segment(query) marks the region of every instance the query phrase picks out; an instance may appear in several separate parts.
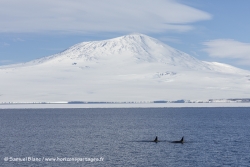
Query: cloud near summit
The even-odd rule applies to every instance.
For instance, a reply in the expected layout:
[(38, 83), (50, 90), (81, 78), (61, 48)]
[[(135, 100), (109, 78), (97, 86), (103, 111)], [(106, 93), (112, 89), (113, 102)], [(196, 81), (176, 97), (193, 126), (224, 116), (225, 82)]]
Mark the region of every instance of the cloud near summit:
[(241, 42), (231, 39), (214, 39), (216, 40), (212, 40), (204, 42), (203, 45), (206, 47), (202, 50), (208, 53), (210, 57), (227, 58), (234, 59), (236, 60), (238, 64), (246, 65), (250, 65), (250, 43), (245, 43)]
[(106, 32), (140, 32), (144, 33), (151, 32), (161, 32), (166, 31), (181, 32), (185, 32), (193, 29), (192, 23), (199, 21), (211, 19), (211, 15), (205, 12), (180, 3), (174, 0), (111, 0), (52, 0), (54, 1), (48, 0), (37, 1), (31, 0), (1, 0), (0, 3), (1, 8), (0, 15), (0, 33), (25, 32), (38, 32), (57, 31), (73, 33), (83, 33)]

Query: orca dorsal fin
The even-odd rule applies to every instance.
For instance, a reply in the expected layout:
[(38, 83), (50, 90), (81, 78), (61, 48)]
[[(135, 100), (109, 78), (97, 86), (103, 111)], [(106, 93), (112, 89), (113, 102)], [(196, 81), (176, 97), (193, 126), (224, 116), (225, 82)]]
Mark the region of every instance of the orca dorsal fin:
[(156, 139), (155, 137), (154, 142), (158, 142), (158, 137), (156, 135)]
[(184, 135), (180, 141), (183, 142), (184, 142)]

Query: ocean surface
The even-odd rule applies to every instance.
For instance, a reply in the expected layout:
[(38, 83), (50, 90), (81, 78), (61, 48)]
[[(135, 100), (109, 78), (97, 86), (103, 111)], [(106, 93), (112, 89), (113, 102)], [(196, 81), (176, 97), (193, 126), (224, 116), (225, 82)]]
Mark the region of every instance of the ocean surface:
[[(193, 167), (250, 166), (250, 108), (244, 108), (144, 108), (82, 109), (4, 109), (0, 110), (0, 166), (7, 167), (41, 167), (52, 167), (113, 166), (139, 166), (143, 167), (148, 166)], [(180, 140), (184, 135), (185, 144), (171, 143), (171, 141)], [(152, 142), (157, 135), (159, 143)]]

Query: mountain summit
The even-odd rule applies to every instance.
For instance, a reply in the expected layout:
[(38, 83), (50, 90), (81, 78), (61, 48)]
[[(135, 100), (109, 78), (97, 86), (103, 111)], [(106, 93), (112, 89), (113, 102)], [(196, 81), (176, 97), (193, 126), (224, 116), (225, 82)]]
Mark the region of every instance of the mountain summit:
[(243, 73), (243, 70), (225, 64), (208, 62), (201, 61), (183, 52), (173, 48), (165, 44), (158, 40), (143, 34), (136, 33), (108, 40), (98, 41), (84, 42), (77, 44), (62, 52), (61, 53), (39, 59), (30, 62), (26, 64), (56, 63), (54, 65), (59, 64), (76, 64), (101, 63), (105, 63), (109, 62), (121, 64), (132, 63), (157, 63), (164, 64), (169, 67), (173, 66), (183, 68), (198, 70), (212, 71), (228, 73)]
[(38, 60), (38, 61), (43, 62), (49, 61), (53, 60), (60, 61), (64, 59), (68, 59), (82, 61), (96, 61), (104, 59), (110, 59), (118, 57), (122, 60), (130, 58), (136, 61), (141, 62), (145, 61), (146, 62), (159, 62), (173, 64), (177, 65), (179, 60), (185, 61), (185, 59), (189, 61), (196, 60), (190, 56), (167, 45), (155, 39), (145, 35), (141, 34), (131, 34), (128, 35), (112, 39), (100, 41), (86, 42), (80, 43), (73, 46), (61, 53)]
[(60, 53), (50, 56), (28, 62), (23, 64), (0, 67), (0, 76), (2, 79), (0, 83), (1, 90), (0, 102), (31, 102), (72, 101), (76, 100), (83, 101), (136, 101), (159, 100), (195, 99), (242, 98), (250, 97), (250, 93), (247, 93), (250, 88), (250, 72), (236, 68), (232, 66), (220, 63), (201, 61), (183, 52), (173, 48), (163, 43), (158, 40), (142, 34), (132, 34), (103, 41), (95, 41), (79, 43)]

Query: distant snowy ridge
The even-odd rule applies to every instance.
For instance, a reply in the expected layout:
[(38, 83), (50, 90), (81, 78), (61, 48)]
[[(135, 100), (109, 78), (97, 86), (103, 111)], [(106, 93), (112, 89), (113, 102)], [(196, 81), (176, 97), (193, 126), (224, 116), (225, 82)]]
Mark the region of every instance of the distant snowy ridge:
[(250, 98), (237, 98), (233, 99), (216, 99), (198, 100), (186, 100), (180, 99), (182, 100), (167, 101), (163, 100), (151, 101), (117, 101), (119, 102), (113, 101), (69, 101), (51, 102), (7, 102), (9, 103), (5, 102), (0, 103), (0, 105), (9, 104), (140, 104), (159, 103), (250, 103)]

